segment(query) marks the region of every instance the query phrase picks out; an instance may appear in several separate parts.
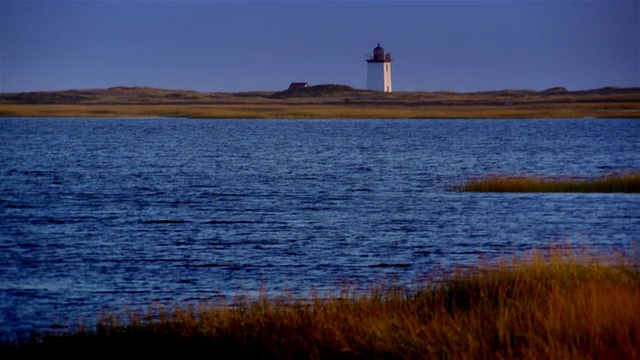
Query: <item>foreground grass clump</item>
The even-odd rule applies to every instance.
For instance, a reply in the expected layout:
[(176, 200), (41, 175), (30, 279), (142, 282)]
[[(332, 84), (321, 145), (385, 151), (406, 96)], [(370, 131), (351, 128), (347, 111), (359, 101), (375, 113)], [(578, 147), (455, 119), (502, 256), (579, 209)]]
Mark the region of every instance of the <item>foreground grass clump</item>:
[(640, 193), (640, 173), (631, 172), (623, 174), (607, 175), (591, 179), (585, 178), (560, 178), (529, 176), (515, 176), (493, 175), (481, 178), (475, 178), (467, 180), (464, 184), (450, 187), (449, 190), (464, 192), (581, 192), (604, 193)]
[(143, 314), (131, 313), (126, 320), (113, 316), (102, 319), (96, 330), (79, 330), (75, 333), (40, 337), (18, 344), (4, 344), (0, 349), (6, 355), (50, 354), (56, 352), (91, 353), (142, 353), (146, 355), (171, 352), (212, 354), (218, 358), (395, 358), (399, 359), (448, 358), (611, 358), (628, 359), (640, 357), (640, 275), (636, 262), (622, 259), (604, 260), (586, 256), (575, 257), (572, 252), (533, 253), (529, 256), (496, 265), (484, 265), (477, 269), (460, 269), (448, 275), (430, 276), (419, 290), (401, 286), (378, 286), (362, 291), (346, 288), (337, 296), (315, 296), (307, 301), (285, 298), (213, 303), (166, 308), (156, 307)]

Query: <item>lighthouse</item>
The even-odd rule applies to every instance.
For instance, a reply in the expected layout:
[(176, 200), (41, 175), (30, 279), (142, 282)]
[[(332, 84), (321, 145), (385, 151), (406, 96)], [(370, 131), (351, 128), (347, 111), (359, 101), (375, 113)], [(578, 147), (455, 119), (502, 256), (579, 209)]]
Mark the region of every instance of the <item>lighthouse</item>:
[(391, 73), (391, 54), (386, 52), (379, 44), (375, 47), (371, 56), (366, 60), (368, 64), (367, 75), (367, 90), (374, 90), (386, 92), (392, 92)]

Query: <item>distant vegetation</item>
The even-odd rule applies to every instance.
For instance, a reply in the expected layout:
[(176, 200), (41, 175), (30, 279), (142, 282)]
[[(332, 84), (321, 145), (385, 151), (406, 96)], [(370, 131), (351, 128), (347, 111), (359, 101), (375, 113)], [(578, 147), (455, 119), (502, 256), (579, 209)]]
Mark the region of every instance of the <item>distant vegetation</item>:
[[(356, 92), (352, 87), (344, 85), (326, 84), (328, 85), (318, 85), (307, 87), (293, 88), (273, 93), (268, 97), (276, 99), (282, 99), (296, 97), (323, 97)], [(361, 90), (357, 92), (365, 92)]]
[(477, 178), (468, 179), (462, 184), (450, 187), (449, 190), (457, 191), (476, 192), (589, 192), (610, 193), (614, 192), (631, 193), (640, 193), (640, 173), (634, 172), (608, 175), (594, 178), (580, 178), (570, 177), (566, 178), (527, 176), (493, 175)]
[(572, 91), (559, 87), (542, 91), (520, 90), (506, 90), (468, 93), (438, 92), (399, 92), (387, 93), (356, 89), (346, 85), (323, 84), (309, 87), (270, 92), (212, 93), (183, 90), (169, 90), (144, 87), (115, 87), (107, 89), (94, 89), (0, 94), (0, 116), (27, 116), (138, 117), (236, 118), (387, 118), (391, 119), (412, 118), (526, 118), (640, 117), (640, 88), (605, 88), (582, 91)]
[(527, 256), (499, 263), (459, 269), (448, 274), (431, 274), (419, 288), (389, 284), (363, 289), (346, 287), (336, 296), (317, 295), (308, 300), (287, 297), (271, 298), (264, 296), (256, 300), (215, 301), (207, 304), (178, 305), (168, 308), (154, 305), (144, 312), (129, 312), (124, 318), (115, 314), (103, 317), (95, 329), (78, 327), (74, 332), (39, 336), (17, 342), (0, 344), (0, 355), (4, 358), (34, 355), (49, 356), (55, 353), (82, 354), (137, 353), (149, 356), (171, 353), (228, 358), (291, 359), (295, 358), (376, 359), (468, 358), (577, 359), (638, 359), (640, 354), (640, 274), (636, 257), (624, 256), (603, 258), (566, 249), (531, 253)]

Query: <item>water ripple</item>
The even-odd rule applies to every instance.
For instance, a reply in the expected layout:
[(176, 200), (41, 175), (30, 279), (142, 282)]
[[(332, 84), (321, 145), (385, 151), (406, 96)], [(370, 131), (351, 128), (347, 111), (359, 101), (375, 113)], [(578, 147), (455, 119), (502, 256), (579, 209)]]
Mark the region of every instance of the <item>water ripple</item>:
[(323, 289), (334, 290), (346, 282), (371, 282), (388, 276), (408, 282), (434, 270), (507, 255), (536, 247), (547, 248), (561, 244), (584, 244), (596, 249), (625, 251), (638, 241), (640, 230), (640, 202), (636, 194), (487, 194), (446, 192), (446, 187), (468, 177), (502, 173), (562, 176), (593, 176), (626, 169), (640, 169), (640, 122), (633, 120), (536, 120), (268, 121), (152, 119), (80, 119), (0, 118), (0, 274), (0, 338), (69, 322), (80, 317), (91, 319), (101, 310), (146, 306), (152, 301), (169, 302), (239, 294), (256, 295), (263, 284), (268, 291)]

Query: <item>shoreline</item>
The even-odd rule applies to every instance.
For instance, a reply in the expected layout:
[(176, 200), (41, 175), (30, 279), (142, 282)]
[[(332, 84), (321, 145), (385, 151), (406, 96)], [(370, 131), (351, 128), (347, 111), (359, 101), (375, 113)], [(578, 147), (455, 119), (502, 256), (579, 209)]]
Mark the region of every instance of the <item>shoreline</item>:
[(371, 107), (361, 106), (305, 105), (281, 105), (277, 104), (261, 105), (250, 104), (244, 105), (175, 105), (153, 104), (99, 105), (51, 104), (0, 104), (0, 117), (87, 117), (100, 118), (119, 117), (142, 118), (156, 117), (162, 118), (217, 119), (570, 119), (593, 118), (640, 118), (640, 102), (637, 109), (616, 108), (581, 106), (553, 106), (532, 108), (525, 106), (503, 108), (488, 106), (465, 107), (447, 106), (412, 107), (400, 106)]
[(121, 87), (93, 90), (73, 90), (9, 94), (0, 92), (0, 117), (146, 117), (224, 119), (564, 119), (590, 118), (640, 118), (640, 88), (606, 88), (584, 91), (568, 91), (560, 87), (539, 92), (524, 90), (507, 90), (471, 93), (419, 92), (403, 92), (385, 93), (352, 89), (348, 87), (335, 85), (318, 85), (307, 88), (287, 90), (278, 92), (226, 93), (204, 93), (192, 91), (159, 89), (142, 87)]

